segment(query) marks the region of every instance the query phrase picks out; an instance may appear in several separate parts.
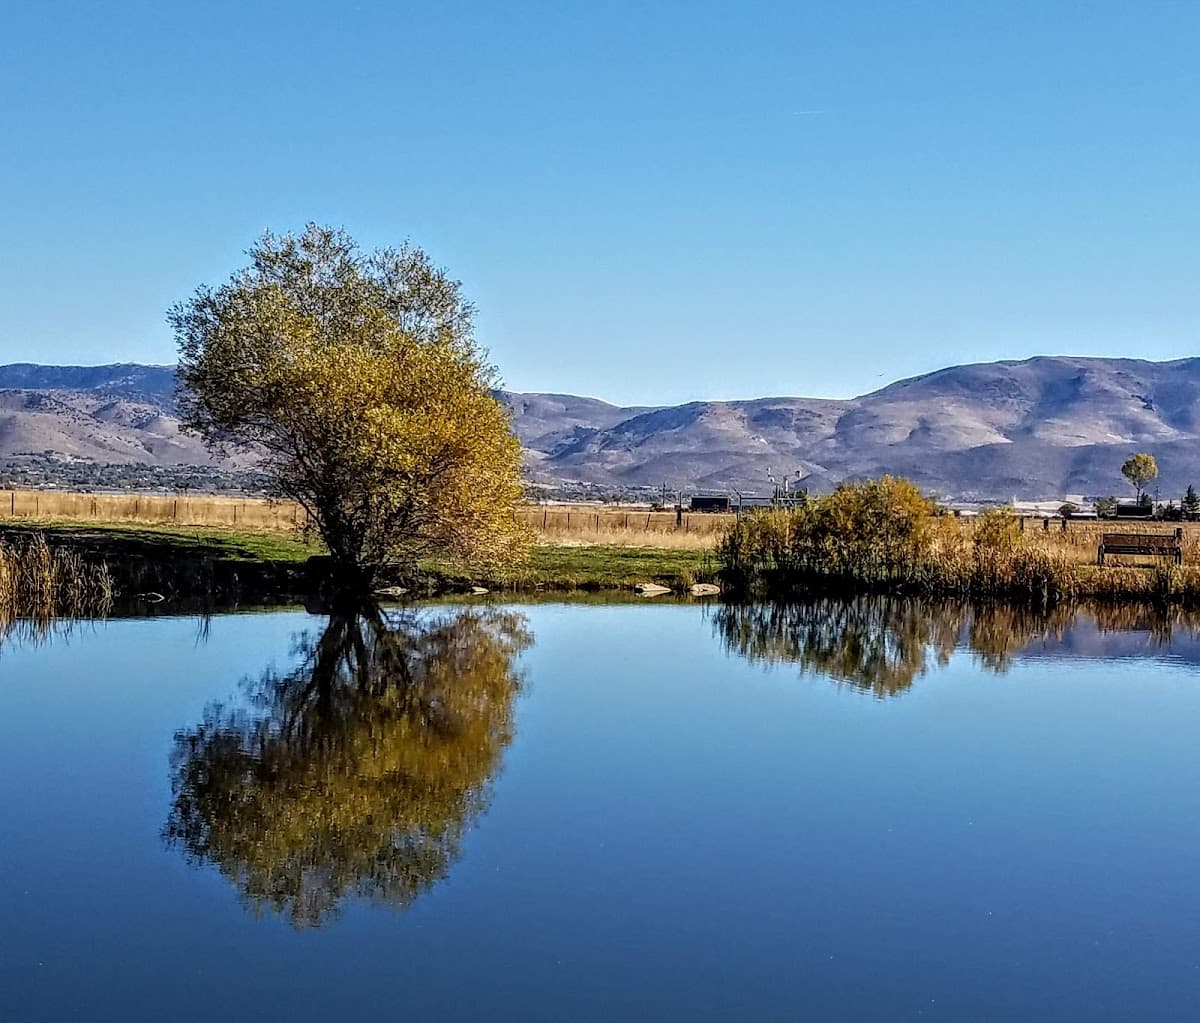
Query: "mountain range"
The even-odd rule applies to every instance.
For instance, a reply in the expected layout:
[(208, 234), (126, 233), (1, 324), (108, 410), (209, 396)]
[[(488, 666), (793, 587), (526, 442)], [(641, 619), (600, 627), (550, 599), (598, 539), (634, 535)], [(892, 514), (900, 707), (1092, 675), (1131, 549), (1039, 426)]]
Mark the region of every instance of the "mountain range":
[[(1158, 457), (1164, 498), (1200, 480), (1200, 358), (1155, 362), (1132, 359), (1040, 357), (1027, 360), (956, 366), (900, 381), (852, 400), (788, 397), (696, 402), (664, 407), (620, 407), (591, 397), (502, 391), (497, 394), (512, 409), (514, 429), (525, 447), (529, 480), (552, 487), (588, 484), (611, 491), (667, 484), (671, 490), (769, 492), (768, 471), (822, 491), (842, 480), (890, 473), (907, 476), (942, 495), (970, 499), (1121, 493), (1124, 484), (1118, 469), (1128, 455), (1145, 449)], [(174, 404), (174, 369), (132, 364), (91, 367), (0, 365), (0, 463), (12, 468), (26, 462), (158, 466), (215, 466), (201, 442), (181, 431)], [(253, 458), (216, 465), (244, 469)]]

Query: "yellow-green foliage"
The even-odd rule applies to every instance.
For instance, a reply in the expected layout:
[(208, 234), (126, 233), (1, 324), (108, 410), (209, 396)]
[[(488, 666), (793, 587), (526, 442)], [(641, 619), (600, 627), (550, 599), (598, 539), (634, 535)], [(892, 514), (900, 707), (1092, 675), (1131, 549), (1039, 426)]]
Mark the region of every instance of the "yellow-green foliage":
[(785, 578), (801, 574), (836, 576), (874, 582), (905, 580), (919, 572), (934, 548), (934, 506), (911, 481), (886, 476), (882, 480), (843, 485), (829, 495), (812, 498), (805, 505), (790, 509), (773, 509), (747, 515), (730, 527), (718, 546), (718, 556), (724, 568), (733, 575), (773, 575)]
[(811, 580), (825, 580), (857, 587), (996, 596), (1005, 595), (1050, 600), (1073, 595), (1077, 590), (1079, 569), (1065, 554), (1029, 543), (1012, 513), (998, 509), (983, 516), (971, 536), (963, 532), (954, 520), (939, 516), (935, 505), (910, 481), (885, 476), (882, 480), (843, 485), (830, 495), (813, 498), (802, 508), (767, 511), (746, 516), (726, 531), (717, 552), (726, 579), (753, 589), (785, 590)]
[(1126, 460), (1121, 467), (1121, 472), (1135, 489), (1140, 502), (1147, 484), (1159, 476), (1159, 471), (1156, 460), (1153, 456), (1147, 453), (1138, 453)]
[(202, 289), (170, 313), (180, 347), (181, 407), (186, 425), (215, 447), (230, 445), (261, 455), (279, 493), (305, 507), (336, 563), (365, 573), (386, 562), (409, 562), (432, 552), (495, 562), (516, 557), (523, 549), (527, 531), (516, 520), (516, 506), (522, 495), (520, 448), (506, 410), (492, 394), (495, 378), (472, 334), (473, 308), (459, 295), (459, 287), (414, 246), (365, 254), (343, 233), (311, 225), (302, 235), (266, 236), (250, 251), (254, 264), (217, 289)]
[(972, 541), (977, 554), (1003, 556), (1009, 554), (1020, 544), (1022, 538), (1019, 519), (1010, 507), (996, 507), (985, 510), (976, 522), (972, 536)]

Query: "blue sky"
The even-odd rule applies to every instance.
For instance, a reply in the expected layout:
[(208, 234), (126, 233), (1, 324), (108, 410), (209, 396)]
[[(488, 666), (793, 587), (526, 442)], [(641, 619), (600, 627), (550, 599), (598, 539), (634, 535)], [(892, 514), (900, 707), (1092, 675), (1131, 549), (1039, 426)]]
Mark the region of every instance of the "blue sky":
[(1197, 354), (1200, 295), (1200, 3), (682, 3), (496, 3), (7, 4), (0, 33), (0, 360), (50, 362), (173, 361), (164, 309), (198, 285), (227, 277), (257, 234), (315, 220), (341, 225), (369, 246), (413, 239), (453, 272), (480, 307), (479, 335), (511, 388), (592, 394), (625, 403), (782, 394), (847, 396), (950, 363), (1065, 353), (1171, 358)]

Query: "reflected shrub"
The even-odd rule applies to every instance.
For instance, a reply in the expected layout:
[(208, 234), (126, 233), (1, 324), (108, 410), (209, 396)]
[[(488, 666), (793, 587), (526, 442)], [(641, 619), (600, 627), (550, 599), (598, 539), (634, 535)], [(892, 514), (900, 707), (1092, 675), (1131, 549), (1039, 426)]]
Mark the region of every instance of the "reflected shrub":
[(796, 663), (803, 672), (824, 675), (882, 697), (904, 692), (928, 669), (930, 656), (943, 663), (956, 647), (962, 620), (954, 607), (929, 605), (896, 597), (872, 596), (850, 601), (826, 599), (803, 603), (723, 604), (716, 611), (715, 627), (727, 649), (757, 664)]
[(946, 664), (956, 647), (965, 644), (987, 670), (1005, 671), (1016, 654), (1037, 639), (1060, 636), (1074, 616), (1065, 607), (1044, 612), (1028, 606), (919, 600), (887, 595), (869, 595), (850, 600), (830, 598), (791, 603), (724, 604), (717, 609), (714, 626), (726, 649), (755, 663), (799, 665), (801, 671), (828, 677), (883, 699), (904, 693), (934, 666)]

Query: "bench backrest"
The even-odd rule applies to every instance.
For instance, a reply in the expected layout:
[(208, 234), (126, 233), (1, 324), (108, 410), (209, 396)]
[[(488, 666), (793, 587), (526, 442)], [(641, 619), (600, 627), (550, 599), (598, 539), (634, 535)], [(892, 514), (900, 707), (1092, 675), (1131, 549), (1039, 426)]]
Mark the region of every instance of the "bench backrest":
[(1102, 536), (1102, 544), (1106, 547), (1123, 547), (1164, 548), (1175, 549), (1179, 547), (1180, 543), (1176, 536), (1172, 534), (1105, 533)]

